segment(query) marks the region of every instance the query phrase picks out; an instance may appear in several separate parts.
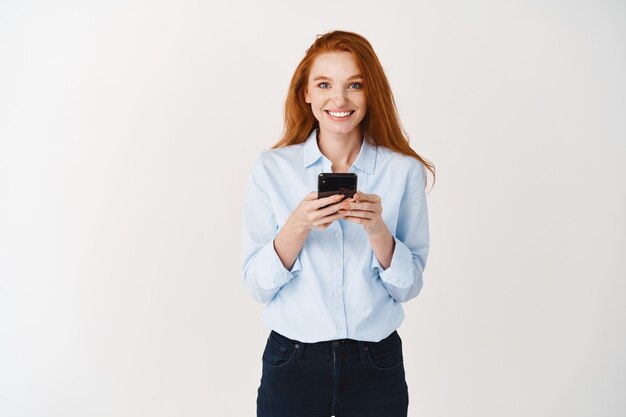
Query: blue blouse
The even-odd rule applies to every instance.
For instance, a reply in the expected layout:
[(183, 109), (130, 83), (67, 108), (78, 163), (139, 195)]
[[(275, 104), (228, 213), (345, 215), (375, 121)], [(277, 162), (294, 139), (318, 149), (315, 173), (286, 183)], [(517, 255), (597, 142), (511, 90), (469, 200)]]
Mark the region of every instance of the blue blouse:
[(375, 145), (366, 135), (356, 160), (349, 171), (358, 174), (358, 191), (381, 196), (382, 218), (395, 240), (395, 248), (389, 268), (383, 269), (374, 255), (367, 235), (362, 225), (340, 219), (324, 229), (311, 231), (291, 270), (285, 269), (275, 250), (272, 242), (291, 213), (308, 193), (317, 190), (317, 177), (320, 172), (331, 172), (331, 162), (319, 151), (315, 130), (304, 143), (262, 152), (254, 164), (244, 195), (243, 248), (243, 281), (252, 297), (266, 306), (262, 314), (262, 322), (270, 328), (287, 337), (304, 342), (314, 342), (346, 338), (376, 342), (386, 337), (400, 326), (404, 318), (402, 303), (417, 296), (423, 287), (423, 275), (429, 249), (429, 228), (425, 188), (426, 170), (419, 160)]

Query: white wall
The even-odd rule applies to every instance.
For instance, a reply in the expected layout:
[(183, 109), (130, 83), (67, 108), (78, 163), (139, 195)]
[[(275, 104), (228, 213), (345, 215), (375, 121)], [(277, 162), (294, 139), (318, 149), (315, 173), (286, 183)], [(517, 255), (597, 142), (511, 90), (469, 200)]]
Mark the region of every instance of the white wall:
[(404, 341), (412, 417), (621, 416), (626, 415), (626, 327), (624, 254), (626, 247), (626, 79), (626, 4), (622, 1), (535, 1), (381, 2), (377, 1), (241, 2), (225, 5), (188, 1), (4, 1), (0, 5), (0, 415), (9, 417), (160, 416), (253, 416), (261, 366), (260, 357), (268, 330), (258, 321), (262, 307), (249, 297), (240, 279), (240, 218), (243, 187), (255, 155), (275, 142), (282, 128), (282, 105), (291, 74), (316, 34), (337, 28), (361, 32), (372, 42), (390, 78), (402, 119), (416, 150), (437, 164), (438, 180), (429, 197), (432, 243), (423, 293), (405, 306), (406, 318), (399, 332)]

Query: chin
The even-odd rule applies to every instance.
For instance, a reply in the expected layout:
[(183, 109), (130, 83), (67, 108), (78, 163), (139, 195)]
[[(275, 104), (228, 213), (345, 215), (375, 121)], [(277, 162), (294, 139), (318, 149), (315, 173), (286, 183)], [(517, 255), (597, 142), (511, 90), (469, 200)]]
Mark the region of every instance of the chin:
[(359, 126), (354, 126), (354, 127), (346, 129), (347, 128), (336, 129), (338, 128), (327, 128), (326, 130), (333, 133), (338, 134), (346, 135), (350, 134), (359, 129)]

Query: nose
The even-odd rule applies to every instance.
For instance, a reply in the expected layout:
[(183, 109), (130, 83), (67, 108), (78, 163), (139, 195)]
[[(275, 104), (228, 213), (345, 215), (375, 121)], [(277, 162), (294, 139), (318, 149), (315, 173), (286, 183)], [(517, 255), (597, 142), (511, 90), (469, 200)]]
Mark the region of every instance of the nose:
[(342, 89), (339, 89), (334, 92), (333, 101), (334, 103), (337, 107), (341, 107), (346, 103), (347, 99), (347, 94), (346, 90)]

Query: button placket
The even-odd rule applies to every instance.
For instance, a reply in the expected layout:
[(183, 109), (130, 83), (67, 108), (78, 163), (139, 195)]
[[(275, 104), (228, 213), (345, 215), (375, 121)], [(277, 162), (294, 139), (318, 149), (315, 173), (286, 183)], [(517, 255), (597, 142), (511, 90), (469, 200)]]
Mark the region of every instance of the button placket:
[(335, 277), (335, 287), (332, 296), (337, 300), (334, 304), (335, 310), (336, 325), (335, 327), (339, 337), (343, 336), (343, 332), (345, 331), (345, 315), (343, 293), (343, 282), (344, 278), (343, 263), (343, 232), (341, 222), (337, 221), (333, 226), (331, 241), (332, 241), (332, 245), (335, 249), (334, 253), (335, 259), (332, 260), (333, 277)]

